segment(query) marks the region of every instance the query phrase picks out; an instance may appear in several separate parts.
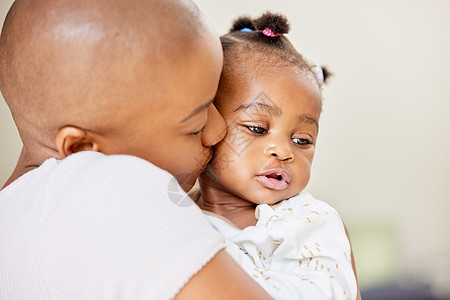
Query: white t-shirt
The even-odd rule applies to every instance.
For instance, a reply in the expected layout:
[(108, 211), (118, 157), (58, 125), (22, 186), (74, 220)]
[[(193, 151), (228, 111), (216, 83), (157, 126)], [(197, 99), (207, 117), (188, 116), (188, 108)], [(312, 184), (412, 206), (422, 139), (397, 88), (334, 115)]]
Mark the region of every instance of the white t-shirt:
[(27, 173), (0, 192), (0, 300), (121, 299), (169, 299), (174, 297), (189, 279), (205, 265), (219, 250), (225, 247), (223, 238), (209, 223), (198, 208), (181, 189), (172, 175), (139, 158), (123, 155), (106, 156), (95, 152), (80, 152), (63, 160), (49, 159), (38, 168)]
[(215, 228), (227, 238), (227, 251), (250, 276), (256, 280), (274, 299), (309, 299), (313, 300), (332, 299), (355, 299), (357, 292), (356, 280), (352, 267), (350, 245), (342, 222), (336, 210), (324, 202), (314, 199), (309, 193), (303, 192), (298, 195), (273, 206), (265, 204), (258, 205), (256, 210), (257, 224), (241, 230), (226, 219), (218, 215), (206, 212), (208, 218)]

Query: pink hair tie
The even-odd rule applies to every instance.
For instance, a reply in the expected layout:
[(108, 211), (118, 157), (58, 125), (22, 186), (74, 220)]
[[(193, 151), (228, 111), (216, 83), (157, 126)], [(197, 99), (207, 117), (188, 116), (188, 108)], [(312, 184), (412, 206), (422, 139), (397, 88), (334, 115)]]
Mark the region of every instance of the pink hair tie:
[(281, 36), (281, 34), (272, 32), (269, 28), (265, 28), (262, 32), (265, 36), (272, 37), (277, 37)]

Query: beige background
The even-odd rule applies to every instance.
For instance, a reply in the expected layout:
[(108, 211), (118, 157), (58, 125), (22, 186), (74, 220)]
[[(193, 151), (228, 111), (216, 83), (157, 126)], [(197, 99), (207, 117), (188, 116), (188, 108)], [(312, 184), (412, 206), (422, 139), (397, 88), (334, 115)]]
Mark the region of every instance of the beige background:
[[(361, 285), (365, 288), (395, 280), (422, 281), (430, 283), (436, 292), (449, 295), (450, 271), (450, 119), (450, 32), (450, 1), (423, 1), (401, 0), (363, 1), (357, 0), (335, 1), (331, 0), (313, 1), (222, 1), (196, 0), (199, 6), (211, 20), (220, 35), (225, 33), (236, 16), (246, 13), (256, 16), (268, 9), (287, 14), (293, 28), (288, 36), (300, 52), (313, 62), (326, 65), (336, 74), (325, 90), (325, 101), (318, 146), (312, 178), (309, 189), (317, 198), (325, 200), (338, 209), (349, 228), (353, 240)], [(5, 181), (13, 169), (21, 147), (17, 132), (5, 103), (0, 100), (0, 185)], [(12, 1), (0, 0), (0, 18), (3, 18)]]

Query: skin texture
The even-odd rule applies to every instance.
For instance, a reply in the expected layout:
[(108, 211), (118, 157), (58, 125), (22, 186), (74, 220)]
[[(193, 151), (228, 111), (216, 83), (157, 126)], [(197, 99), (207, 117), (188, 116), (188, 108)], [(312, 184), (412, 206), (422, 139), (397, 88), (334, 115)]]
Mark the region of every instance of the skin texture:
[[(174, 174), (185, 190), (189, 189), (210, 158), (212, 146), (225, 136), (225, 122), (211, 103), (216, 91), (222, 67), (222, 54), (220, 42), (194, 4), (188, 1), (148, 0), (125, 1), (113, 0), (51, 0), (43, 1), (17, 0), (9, 13), (0, 38), (0, 87), (14, 118), (24, 145), (17, 167), (5, 186), (51, 157), (61, 159), (79, 151), (91, 150), (109, 154), (130, 154), (145, 159)], [(269, 299), (268, 295), (222, 250), (190, 280), (177, 296), (177, 299), (211, 299), (212, 295), (217, 299)]]
[[(248, 83), (227, 93), (219, 94), (215, 103), (228, 125), (228, 133), (225, 139), (216, 146), (215, 156), (205, 173), (201, 177), (202, 195), (199, 204), (202, 208), (223, 215), (241, 228), (257, 224), (254, 215), (255, 205), (264, 203), (273, 204), (296, 195), (305, 188), (309, 179), (318, 131), (318, 123), (322, 107), (321, 95), (315, 79), (309, 74), (276, 68), (268, 68), (264, 75), (247, 74)], [(284, 170), (290, 177), (288, 186), (281, 190), (270, 189), (262, 184), (257, 176), (273, 169)]]

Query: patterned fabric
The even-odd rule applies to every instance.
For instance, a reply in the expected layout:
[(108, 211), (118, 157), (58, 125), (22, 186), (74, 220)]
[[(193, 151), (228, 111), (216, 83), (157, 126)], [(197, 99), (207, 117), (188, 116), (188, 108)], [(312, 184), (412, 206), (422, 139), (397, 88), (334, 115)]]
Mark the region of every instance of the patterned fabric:
[(324, 202), (314, 199), (309, 193), (303, 192), (298, 195), (273, 206), (265, 204), (258, 205), (255, 214), (258, 220), (257, 224), (241, 230), (235, 227), (222, 217), (211, 213), (207, 213), (208, 218), (215, 228), (227, 238), (227, 251), (274, 299), (355, 299), (357, 291), (356, 280), (352, 267), (350, 245), (342, 222), (336, 210)]

